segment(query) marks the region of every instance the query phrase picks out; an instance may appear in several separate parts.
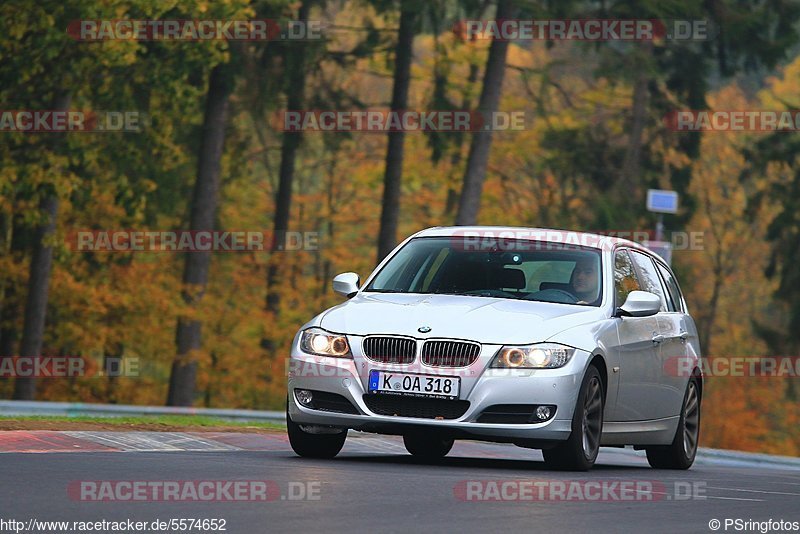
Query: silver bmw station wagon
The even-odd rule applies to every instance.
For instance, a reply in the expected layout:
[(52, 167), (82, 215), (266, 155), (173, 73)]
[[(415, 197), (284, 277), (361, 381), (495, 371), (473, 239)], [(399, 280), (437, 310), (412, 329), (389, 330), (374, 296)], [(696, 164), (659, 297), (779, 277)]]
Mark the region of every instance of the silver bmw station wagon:
[(702, 381), (698, 335), (674, 274), (658, 256), (636, 243), (618, 238), (556, 230), (486, 227), (440, 227), (423, 230), (402, 242), (361, 285), (357, 273), (343, 273), (333, 279), (333, 289), (348, 300), (323, 312), (304, 325), (293, 340), (288, 380), (287, 424), (291, 447), (301, 457), (332, 458), (342, 449), (349, 429), (402, 436), (410, 454), (429, 460), (446, 456), (457, 438), (512, 443), (522, 447), (541, 449), (548, 467), (586, 471), (595, 463), (600, 446), (644, 448), (651, 467), (687, 470), (692, 465), (698, 446)]

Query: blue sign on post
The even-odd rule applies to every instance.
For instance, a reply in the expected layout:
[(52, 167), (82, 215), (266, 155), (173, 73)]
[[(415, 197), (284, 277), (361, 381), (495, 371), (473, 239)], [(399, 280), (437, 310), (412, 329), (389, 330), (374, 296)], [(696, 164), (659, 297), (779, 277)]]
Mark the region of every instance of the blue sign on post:
[(678, 193), (674, 191), (652, 189), (648, 189), (647, 198), (647, 210), (651, 212), (662, 213), (677, 213), (678, 209)]

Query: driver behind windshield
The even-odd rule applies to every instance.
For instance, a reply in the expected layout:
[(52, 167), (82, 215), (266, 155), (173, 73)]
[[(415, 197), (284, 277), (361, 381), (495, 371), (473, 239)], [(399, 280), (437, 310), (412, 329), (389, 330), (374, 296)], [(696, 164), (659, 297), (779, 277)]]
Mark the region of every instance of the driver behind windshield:
[(579, 304), (587, 304), (592, 303), (599, 298), (599, 281), (597, 263), (593, 258), (583, 258), (577, 261), (570, 278), (571, 292), (578, 298)]

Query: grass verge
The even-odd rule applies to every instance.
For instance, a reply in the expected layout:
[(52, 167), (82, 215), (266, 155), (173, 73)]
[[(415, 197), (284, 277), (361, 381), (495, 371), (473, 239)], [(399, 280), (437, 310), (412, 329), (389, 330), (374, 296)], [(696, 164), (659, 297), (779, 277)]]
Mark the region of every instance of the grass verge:
[(262, 432), (272, 432), (285, 429), (285, 425), (271, 422), (229, 420), (224, 418), (194, 415), (154, 415), (152, 416), (133, 416), (111, 417), (85, 416), (0, 416), (0, 430), (97, 430), (124, 431), (201, 431)]

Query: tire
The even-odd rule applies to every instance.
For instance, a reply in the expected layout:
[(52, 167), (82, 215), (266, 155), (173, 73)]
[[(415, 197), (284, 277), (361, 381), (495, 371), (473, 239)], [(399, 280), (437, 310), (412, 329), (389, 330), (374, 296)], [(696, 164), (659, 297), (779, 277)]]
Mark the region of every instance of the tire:
[(700, 422), (700, 409), (701, 399), (698, 381), (693, 377), (689, 382), (685, 393), (678, 426), (675, 436), (671, 444), (666, 446), (655, 446), (646, 448), (648, 462), (653, 468), (664, 469), (686, 470), (693, 464), (696, 454), (699, 440)]
[(599, 451), (603, 422), (604, 399), (603, 384), (599, 372), (595, 366), (591, 365), (587, 370), (581, 386), (572, 420), (572, 431), (569, 438), (552, 448), (542, 450), (546, 465), (550, 468), (562, 470), (585, 471), (591, 469), (595, 462)]
[(292, 421), (289, 415), (287, 406), (286, 418), (288, 435), (290, 444), (293, 450), (298, 456), (310, 458), (329, 459), (333, 458), (340, 452), (344, 445), (347, 435), (347, 429), (335, 434), (317, 434), (306, 432), (296, 423)]
[(414, 435), (403, 435), (404, 444), (408, 452), (415, 457), (426, 460), (434, 460), (443, 458), (449, 453), (453, 446), (455, 440), (446, 438), (413, 434)]

